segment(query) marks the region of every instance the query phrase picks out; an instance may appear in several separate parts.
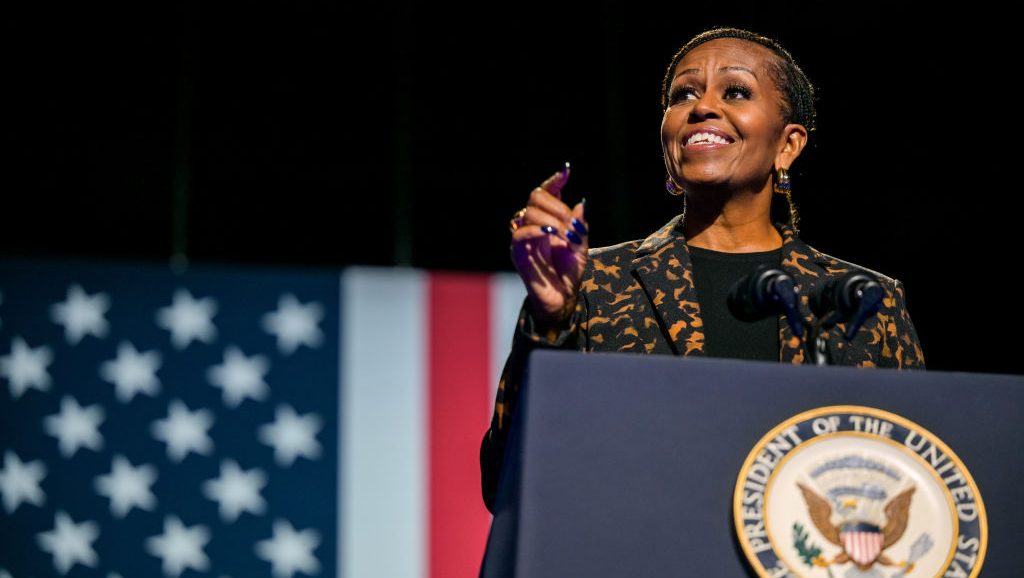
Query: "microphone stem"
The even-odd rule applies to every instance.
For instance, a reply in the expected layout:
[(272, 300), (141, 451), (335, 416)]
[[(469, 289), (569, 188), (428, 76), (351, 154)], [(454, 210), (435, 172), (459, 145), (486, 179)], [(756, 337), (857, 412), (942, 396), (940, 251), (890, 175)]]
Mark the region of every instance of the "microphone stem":
[(828, 346), (827, 340), (823, 337), (824, 333), (821, 320), (816, 319), (813, 323), (807, 336), (804, 342), (806, 353), (805, 363), (818, 366), (833, 365)]

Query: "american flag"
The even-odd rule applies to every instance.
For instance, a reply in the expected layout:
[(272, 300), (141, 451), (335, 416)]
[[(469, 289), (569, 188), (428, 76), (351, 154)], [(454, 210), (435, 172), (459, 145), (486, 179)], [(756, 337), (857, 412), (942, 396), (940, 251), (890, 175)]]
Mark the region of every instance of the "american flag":
[(54, 576), (124, 578), (168, 576), (273, 577), (314, 576), (419, 578), (477, 576), (490, 519), (480, 496), (478, 444), (489, 423), (497, 380), (524, 293), (516, 275), (448, 273), (357, 267), (337, 271), (195, 265), (180, 273), (155, 264), (10, 260), (0, 265), (0, 578)]

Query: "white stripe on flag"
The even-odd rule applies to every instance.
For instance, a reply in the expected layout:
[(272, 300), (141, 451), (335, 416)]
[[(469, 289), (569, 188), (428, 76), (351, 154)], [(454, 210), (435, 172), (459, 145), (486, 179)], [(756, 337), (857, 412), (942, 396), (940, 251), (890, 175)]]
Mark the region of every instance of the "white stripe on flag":
[(338, 575), (343, 578), (383, 576), (390, 578), (424, 578), (427, 574), (427, 417), (424, 381), (426, 374), (427, 329), (425, 325), (425, 274), (414, 270), (353, 267), (342, 272), (340, 379), (342, 388), (340, 405), (341, 441), (339, 514)]
[[(512, 339), (519, 313), (526, 295), (526, 290), (521, 279), (517, 273), (497, 273), (492, 276), (491, 287), (491, 360), (492, 370), (490, 383), (492, 404), (496, 395), (498, 383), (506, 359), (511, 349)], [(490, 415), (486, 427), (490, 426)]]

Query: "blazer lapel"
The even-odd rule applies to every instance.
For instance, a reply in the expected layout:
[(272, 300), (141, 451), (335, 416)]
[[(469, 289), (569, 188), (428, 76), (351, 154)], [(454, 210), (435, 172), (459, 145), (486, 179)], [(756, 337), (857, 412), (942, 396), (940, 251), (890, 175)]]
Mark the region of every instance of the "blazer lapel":
[(680, 214), (641, 243), (632, 262), (632, 271), (642, 286), (667, 332), (678, 355), (705, 356), (703, 325), (693, 281), (691, 261), (679, 226), (684, 215)]
[[(703, 323), (692, 273), (692, 265), (681, 225), (684, 215), (680, 214), (642, 242), (636, 251), (632, 264), (633, 275), (637, 278), (671, 339), (676, 354), (687, 356), (707, 356)], [(782, 253), (782, 268), (792, 276), (800, 292), (800, 313), (808, 325), (813, 320), (808, 303), (808, 295), (828, 277), (830, 261), (819, 252), (803, 242), (787, 224), (774, 223), (783, 238)], [(778, 316), (779, 338), (779, 361), (798, 364), (804, 362), (805, 354), (802, 340), (794, 335), (784, 314)]]

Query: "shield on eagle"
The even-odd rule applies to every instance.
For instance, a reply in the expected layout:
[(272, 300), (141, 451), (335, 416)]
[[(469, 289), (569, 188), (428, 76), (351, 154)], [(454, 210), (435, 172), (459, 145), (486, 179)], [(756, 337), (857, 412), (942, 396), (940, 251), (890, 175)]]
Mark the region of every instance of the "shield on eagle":
[(878, 527), (865, 524), (855, 524), (850, 527), (843, 527), (840, 531), (840, 540), (845, 551), (858, 565), (866, 566), (876, 560), (881, 552), (884, 536)]

